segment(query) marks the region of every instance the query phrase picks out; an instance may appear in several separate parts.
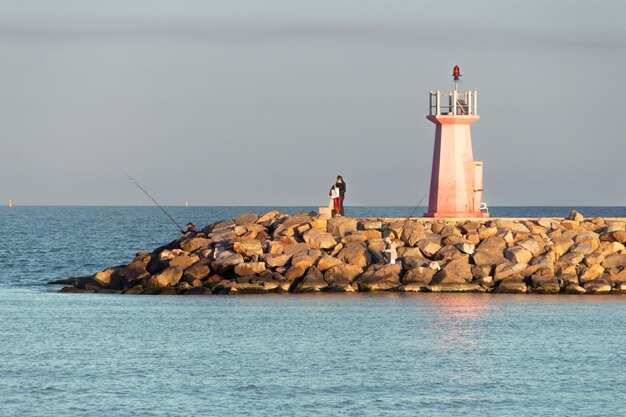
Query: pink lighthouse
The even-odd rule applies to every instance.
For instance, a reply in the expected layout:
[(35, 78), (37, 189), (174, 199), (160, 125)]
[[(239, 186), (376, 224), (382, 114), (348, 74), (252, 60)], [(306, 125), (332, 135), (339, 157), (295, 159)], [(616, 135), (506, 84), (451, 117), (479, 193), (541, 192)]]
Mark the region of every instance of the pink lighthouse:
[(489, 217), (486, 207), (482, 202), (482, 183), (483, 163), (473, 160), (470, 126), (479, 119), (477, 111), (477, 91), (458, 92), (458, 83), (460, 75), (459, 67), (455, 66), (453, 71), (454, 83), (454, 92), (430, 92), (430, 115), (426, 118), (436, 124), (435, 140), (430, 189), (428, 210), (424, 217)]

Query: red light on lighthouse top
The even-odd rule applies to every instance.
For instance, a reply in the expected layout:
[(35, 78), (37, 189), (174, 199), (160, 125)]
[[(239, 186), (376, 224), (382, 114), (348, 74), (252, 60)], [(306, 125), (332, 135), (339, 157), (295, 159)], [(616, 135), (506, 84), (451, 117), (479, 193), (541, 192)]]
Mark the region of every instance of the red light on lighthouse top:
[(453, 76), (455, 81), (458, 81), (460, 76), (461, 76), (460, 71), (460, 69), (458, 65), (455, 65), (453, 71)]

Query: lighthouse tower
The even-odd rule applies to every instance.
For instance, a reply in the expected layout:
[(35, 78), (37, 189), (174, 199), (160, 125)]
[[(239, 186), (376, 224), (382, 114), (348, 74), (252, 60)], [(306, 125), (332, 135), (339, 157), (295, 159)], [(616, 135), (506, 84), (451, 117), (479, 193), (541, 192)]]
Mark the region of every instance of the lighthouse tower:
[(473, 160), (470, 125), (479, 120), (477, 109), (477, 91), (458, 92), (458, 83), (461, 76), (459, 67), (455, 66), (453, 71), (454, 87), (454, 92), (430, 92), (430, 113), (427, 119), (434, 123), (436, 127), (428, 210), (424, 217), (489, 217), (485, 210), (481, 211), (482, 195), (482, 181), (483, 163)]

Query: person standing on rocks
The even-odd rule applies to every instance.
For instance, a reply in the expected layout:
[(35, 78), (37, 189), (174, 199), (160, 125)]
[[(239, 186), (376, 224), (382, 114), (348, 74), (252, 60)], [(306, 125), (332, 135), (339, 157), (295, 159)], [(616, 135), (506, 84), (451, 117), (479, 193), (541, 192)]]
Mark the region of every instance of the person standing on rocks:
[(334, 211), (337, 216), (344, 216), (344, 198), (346, 191), (346, 185), (341, 175), (338, 175), (336, 182), (331, 188), (329, 194), (333, 200)]

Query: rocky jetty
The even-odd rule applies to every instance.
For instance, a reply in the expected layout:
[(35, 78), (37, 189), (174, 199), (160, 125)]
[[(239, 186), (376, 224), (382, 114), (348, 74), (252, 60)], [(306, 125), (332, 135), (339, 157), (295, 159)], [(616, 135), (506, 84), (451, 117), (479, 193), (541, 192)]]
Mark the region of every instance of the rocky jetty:
[[(306, 213), (287, 215), (274, 211), (263, 215), (245, 214), (207, 226), (197, 233), (185, 235), (150, 252), (139, 252), (129, 264), (109, 268), (87, 277), (73, 278), (52, 282), (56, 284), (70, 284), (59, 291), (137, 294), (187, 294), (191, 295), (379, 291), (423, 292), (492, 292), (496, 293), (591, 294), (626, 293), (626, 219), (587, 218), (574, 211), (565, 219), (544, 218), (538, 219), (386, 219), (337, 217), (329, 219)], [(395, 264), (390, 264), (385, 258), (386, 240), (395, 242), (398, 257)]]

